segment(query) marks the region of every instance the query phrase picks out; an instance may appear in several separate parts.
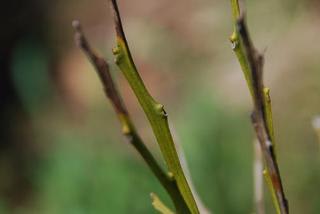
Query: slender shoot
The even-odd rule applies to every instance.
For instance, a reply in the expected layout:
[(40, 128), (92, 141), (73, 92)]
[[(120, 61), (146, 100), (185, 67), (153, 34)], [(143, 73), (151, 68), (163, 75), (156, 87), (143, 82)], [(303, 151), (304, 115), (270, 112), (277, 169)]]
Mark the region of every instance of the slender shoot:
[(114, 22), (116, 34), (116, 46), (113, 50), (115, 57), (115, 62), (123, 73), (130, 85), (144, 111), (150, 123), (169, 171), (169, 173), (176, 182), (183, 197), (191, 213), (195, 214), (199, 213), (198, 207), (183, 171), (179, 159), (168, 124), (168, 116), (163, 105), (155, 101), (146, 88), (138, 72), (130, 52), (123, 28), (116, 0), (109, 0), (114, 19)]
[(277, 213), (286, 214), (289, 212), (288, 203), (284, 193), (281, 177), (274, 150), (274, 138), (272, 120), (271, 103), (268, 89), (264, 87), (263, 80), (263, 56), (257, 52), (253, 45), (246, 25), (244, 12), (240, 9), (238, 0), (231, 0), (232, 11), (234, 23), (234, 31), (230, 39), (232, 43), (232, 47), (236, 54), (247, 82), (248, 87), (252, 97), (254, 108), (251, 117), (254, 128), (261, 147), (266, 167), (265, 176), (273, 198), (273, 200)]

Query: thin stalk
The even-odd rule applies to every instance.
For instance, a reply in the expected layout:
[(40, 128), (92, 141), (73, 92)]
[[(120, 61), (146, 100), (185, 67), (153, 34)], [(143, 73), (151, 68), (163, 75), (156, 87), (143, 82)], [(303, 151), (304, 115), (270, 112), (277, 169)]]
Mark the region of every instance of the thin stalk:
[(176, 182), (183, 197), (189, 209), (190, 213), (195, 214), (199, 213), (199, 211), (193, 195), (187, 181), (180, 163), (179, 159), (168, 124), (168, 116), (164, 109), (164, 106), (154, 100), (147, 90), (137, 70), (131, 55), (123, 29), (119, 12), (116, 0), (109, 0), (112, 12), (113, 12), (116, 35), (116, 46), (113, 50), (115, 57), (115, 62), (123, 73), (134, 92), (148, 119), (150, 123), (160, 148), (169, 171), (169, 173)]
[(247, 82), (248, 87), (251, 94), (254, 106), (254, 109), (252, 113), (252, 122), (262, 150), (266, 168), (265, 175), (267, 183), (272, 195), (275, 208), (276, 208), (277, 213), (285, 214), (289, 213), (288, 204), (285, 196), (278, 166), (274, 150), (274, 138), (272, 120), (271, 104), (268, 89), (264, 88), (262, 71), (263, 65), (263, 56), (257, 52), (252, 43), (248, 32), (244, 17), (244, 13), (241, 13), (238, 0), (231, 0), (232, 11), (234, 24), (234, 32), (230, 38), (232, 45), (242, 69)]
[(95, 53), (91, 48), (84, 34), (78, 21), (74, 21), (73, 26), (75, 30), (75, 40), (77, 44), (83, 51), (91, 62), (95, 69), (101, 81), (104, 88), (105, 93), (111, 102), (117, 115), (122, 127), (122, 132), (142, 157), (149, 167), (154, 174), (170, 196), (177, 210), (181, 213), (187, 213), (188, 209), (181, 194), (175, 181), (171, 179), (171, 177), (166, 174), (157, 162), (153, 155), (145, 145), (136, 130), (126, 108), (110, 74), (108, 63), (102, 58)]

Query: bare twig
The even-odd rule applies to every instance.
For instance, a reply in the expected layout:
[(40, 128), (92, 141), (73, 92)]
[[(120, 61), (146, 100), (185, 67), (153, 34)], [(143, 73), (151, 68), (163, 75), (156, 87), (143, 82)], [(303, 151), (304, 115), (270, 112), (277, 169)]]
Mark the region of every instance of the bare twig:
[(239, 0), (231, 0), (232, 11), (234, 24), (234, 31), (230, 38), (232, 43), (232, 47), (237, 56), (239, 62), (243, 71), (254, 105), (254, 109), (251, 117), (254, 128), (261, 147), (263, 156), (265, 161), (266, 169), (264, 172), (267, 183), (270, 190), (277, 213), (285, 214), (288, 213), (288, 203), (285, 197), (279, 170), (274, 150), (274, 138), (272, 120), (271, 103), (269, 95), (269, 89), (265, 88), (263, 82), (263, 56), (258, 52), (257, 52), (252, 43), (246, 26), (244, 13), (239, 6)]
[(284, 192), (282, 184), (279, 170), (272, 143), (271, 142), (272, 138), (267, 128), (267, 121), (265, 117), (265, 109), (264, 94), (263, 75), (262, 71), (263, 63), (263, 56), (256, 51), (252, 44), (246, 25), (245, 21), (244, 16), (241, 16), (237, 23), (237, 29), (239, 33), (245, 49), (246, 56), (248, 61), (252, 76), (253, 89), (254, 95), (253, 99), (254, 103), (254, 109), (252, 115), (252, 122), (256, 131), (257, 136), (260, 143), (265, 160), (268, 171), (279, 202), (281, 213), (288, 213), (288, 204)]
[(251, 79), (249, 80), (249, 84), (251, 81), (251, 92), (254, 104), (254, 108), (251, 119), (257, 135), (262, 151), (264, 157), (267, 170), (270, 177), (271, 183), (276, 196), (279, 207), (281, 213), (288, 213), (288, 204), (284, 192), (279, 170), (272, 142), (273, 137), (268, 128), (268, 122), (266, 116), (266, 110), (267, 108), (265, 100), (265, 96), (263, 80), (263, 56), (257, 52), (252, 43), (249, 35), (245, 21), (243, 13), (237, 20), (236, 25), (236, 30), (239, 37), (237, 41), (241, 43), (243, 50), (245, 59), (247, 62), (250, 73)]
[(119, 114), (123, 115), (128, 116), (128, 113), (122, 101), (113, 81), (110, 73), (108, 64), (103, 58), (99, 56), (91, 49), (90, 45), (85, 37), (83, 32), (79, 21), (75, 20), (72, 24), (75, 30), (75, 41), (78, 47), (81, 48), (91, 62), (95, 69), (101, 81), (104, 88), (105, 93), (110, 100), (114, 107), (115, 111)]
[(133, 124), (126, 108), (122, 101), (121, 97), (116, 88), (111, 75), (109, 69), (108, 63), (101, 57), (96, 54), (91, 48), (81, 28), (79, 21), (73, 21), (73, 26), (75, 30), (75, 39), (76, 43), (83, 51), (87, 55), (99, 76), (101, 81), (104, 88), (105, 93), (111, 102), (116, 112), (122, 126), (122, 131), (129, 141), (139, 153), (143, 158), (151, 170), (155, 175), (159, 181), (169, 194), (175, 205), (177, 210), (186, 210), (188, 209), (181, 194), (175, 181), (169, 176), (165, 173), (151, 153), (145, 145), (138, 134)]

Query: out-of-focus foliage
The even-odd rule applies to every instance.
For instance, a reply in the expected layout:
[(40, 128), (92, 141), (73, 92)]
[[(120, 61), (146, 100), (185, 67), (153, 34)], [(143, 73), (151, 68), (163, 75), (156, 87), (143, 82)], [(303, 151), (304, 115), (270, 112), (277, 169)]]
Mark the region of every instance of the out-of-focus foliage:
[[(112, 62), (111, 47), (114, 42), (110, 15), (105, 1), (59, 1), (49, 4), (46, 8), (47, 20), (46, 45), (41, 41), (25, 38), (16, 45), (12, 62), (14, 84), (30, 116), (33, 130), (32, 146), (40, 158), (31, 166), (33, 189), (27, 202), (15, 206), (8, 204), (4, 193), (0, 188), (0, 213), (58, 213), (124, 213), (154, 213), (150, 200), (150, 192), (155, 192), (166, 204), (171, 205), (168, 197), (139, 156), (120, 134), (118, 122), (109, 104), (105, 99), (98, 79), (86, 59), (73, 44), (71, 22), (72, 18), (80, 18), (93, 45)], [(249, 117), (251, 102), (242, 74), (230, 47), (228, 38), (232, 30), (230, 6), (228, 1), (191, 0), (187, 1), (151, 1), (141, 0), (131, 1), (123, 0), (118, 2), (122, 12), (128, 39), (142, 76), (152, 94), (165, 105), (176, 136), (184, 148), (194, 183), (205, 204), (216, 213), (249, 213), (253, 212), (252, 144), (254, 136)], [(265, 82), (271, 89), (278, 157), (284, 184), (292, 213), (319, 213), (320, 155), (316, 136), (309, 121), (320, 112), (320, 66), (319, 62), (320, 48), (318, 41), (320, 19), (318, 1), (276, 1), (259, 1), (247, 0), (248, 20), (252, 36), (260, 51), (267, 47), (265, 54)], [(157, 154), (158, 148), (144, 116), (127, 84), (117, 69), (113, 67), (114, 76), (118, 77), (118, 84), (124, 96), (130, 112), (147, 144)], [(5, 184), (11, 181), (7, 176), (6, 158), (0, 158), (0, 183)], [(267, 214), (273, 212), (270, 196), (266, 193)], [(16, 123), (17, 129), (27, 128)]]

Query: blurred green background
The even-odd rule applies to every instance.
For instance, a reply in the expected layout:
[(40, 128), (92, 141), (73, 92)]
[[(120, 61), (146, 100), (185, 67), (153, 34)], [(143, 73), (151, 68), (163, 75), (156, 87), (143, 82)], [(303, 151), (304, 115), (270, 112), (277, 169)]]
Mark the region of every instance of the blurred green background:
[[(112, 63), (113, 59), (111, 49), (115, 43), (112, 20), (106, 0), (90, 0), (49, 1), (31, 0), (24, 3), (13, 0), (1, 6), (1, 65), (0, 99), (1, 103), (0, 132), (0, 213), (29, 214), (146, 213), (156, 213), (151, 206), (149, 194), (155, 191), (167, 204), (171, 203), (166, 194), (137, 153), (121, 136), (120, 127), (109, 102), (105, 98), (97, 77), (87, 59), (73, 43), (72, 19), (80, 19), (91, 44)], [(242, 73), (228, 41), (232, 27), (229, 1), (207, 0), (148, 0), (118, 0), (129, 44), (141, 75), (152, 95), (165, 105), (174, 134), (183, 147), (196, 188), (207, 207), (215, 213), (254, 213), (253, 196), (253, 145), (254, 135), (250, 122), (251, 101)], [(265, 53), (265, 82), (271, 89), (278, 159), (285, 189), (292, 213), (320, 214), (320, 159), (319, 145), (310, 122), (313, 116), (320, 113), (320, 47), (319, 43), (320, 27), (320, 5), (318, 0), (279, 0), (259, 1), (247, 0), (247, 8), (249, 28), (257, 48)], [(112, 64), (112, 71), (135, 123), (148, 146), (162, 162), (159, 150), (148, 123), (129, 86), (117, 68)], [(275, 213), (266, 189), (266, 213)]]

